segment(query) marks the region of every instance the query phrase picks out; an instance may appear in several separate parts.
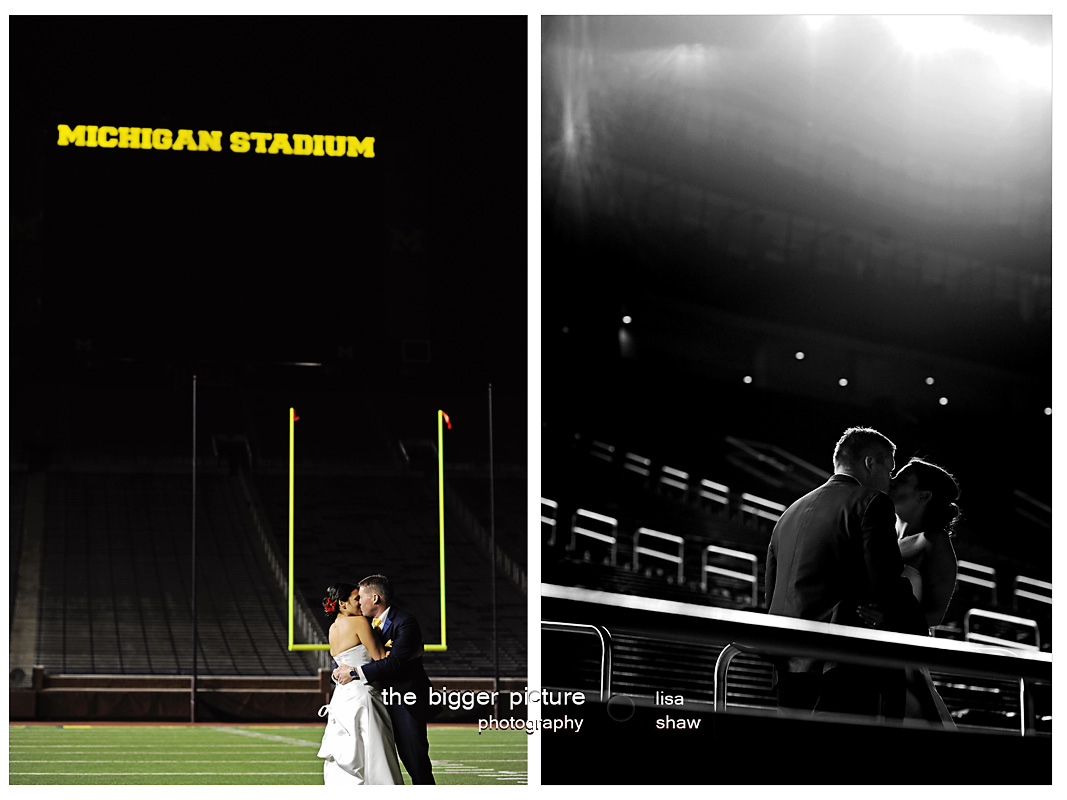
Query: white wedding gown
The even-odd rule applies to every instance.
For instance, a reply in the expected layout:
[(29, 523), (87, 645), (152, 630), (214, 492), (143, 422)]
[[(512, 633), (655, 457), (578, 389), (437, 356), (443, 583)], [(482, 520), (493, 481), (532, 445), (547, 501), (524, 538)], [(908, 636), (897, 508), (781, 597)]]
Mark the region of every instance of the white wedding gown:
[[(329, 714), (318, 756), (324, 759), (324, 784), (335, 784), (404, 785), (395, 746), (393, 728), (389, 713), (378, 689), (357, 678), (345, 684), (336, 686), (330, 704), (320, 709), (319, 715)], [(371, 662), (371, 658), (365, 647), (360, 644), (336, 656), (336, 662), (353, 667)]]

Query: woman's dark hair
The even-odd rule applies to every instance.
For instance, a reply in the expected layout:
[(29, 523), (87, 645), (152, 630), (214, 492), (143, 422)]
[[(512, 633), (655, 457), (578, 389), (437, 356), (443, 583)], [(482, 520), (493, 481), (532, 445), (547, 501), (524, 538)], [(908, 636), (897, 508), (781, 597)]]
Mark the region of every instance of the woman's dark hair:
[(329, 619), (334, 619), (339, 611), (339, 606), (340, 602), (349, 600), (352, 593), (358, 588), (355, 584), (343, 583), (335, 583), (326, 589), (326, 595), (323, 599), (323, 606), (324, 612)]
[(924, 520), (926, 529), (936, 531), (943, 531), (953, 537), (962, 514), (957, 503), (960, 493), (956, 479), (942, 467), (919, 458), (913, 458), (904, 466), (916, 473), (916, 486), (919, 491), (930, 491), (932, 495), (926, 509)]

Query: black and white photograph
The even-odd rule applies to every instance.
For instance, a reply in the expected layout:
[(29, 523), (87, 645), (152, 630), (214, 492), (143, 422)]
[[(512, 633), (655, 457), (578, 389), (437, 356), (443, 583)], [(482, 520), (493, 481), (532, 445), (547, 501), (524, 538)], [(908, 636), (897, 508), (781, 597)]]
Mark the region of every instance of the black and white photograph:
[(546, 715), (561, 732), (542, 738), (542, 784), (1046, 784), (1052, 781), (1052, 302), (1053, 178), (1052, 16), (1044, 15), (736, 15), (543, 17), (541, 55), (541, 646)]
[(527, 595), (528, 21), (526, 17), (321, 16), (305, 16), (11, 16), (8, 21), (9, 268), (6, 336), (8, 425), (10, 785), (526, 785), (528, 736), (509, 722), (524, 717), (529, 664)]

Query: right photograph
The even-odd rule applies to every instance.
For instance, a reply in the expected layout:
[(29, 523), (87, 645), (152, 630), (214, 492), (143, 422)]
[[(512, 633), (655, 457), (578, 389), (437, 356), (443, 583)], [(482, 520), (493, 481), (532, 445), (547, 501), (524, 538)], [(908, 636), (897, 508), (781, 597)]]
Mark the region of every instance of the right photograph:
[(1048, 784), (1052, 777), (1052, 16), (542, 16), (542, 304), (541, 615), (543, 784)]

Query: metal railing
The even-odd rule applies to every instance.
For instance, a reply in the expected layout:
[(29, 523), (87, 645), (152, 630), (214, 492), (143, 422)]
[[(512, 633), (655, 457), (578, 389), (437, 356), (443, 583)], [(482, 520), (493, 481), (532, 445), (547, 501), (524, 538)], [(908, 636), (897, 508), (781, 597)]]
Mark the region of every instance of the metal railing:
[(956, 581), (969, 583), (990, 590), (990, 605), (997, 606), (997, 577), (995, 568), (962, 559), (957, 561), (958, 572)]
[[(644, 555), (670, 562), (676, 566), (678, 585), (684, 584), (684, 539), (679, 536), (642, 527), (635, 530), (632, 567), (635, 572), (640, 568), (639, 556)], [(640, 539), (642, 535), (656, 539), (668, 543), (674, 547), (676, 551), (674, 555), (648, 547), (640, 545)]]
[(611, 696), (611, 687), (613, 664), (613, 645), (610, 632), (601, 626), (586, 624), (546, 621), (541, 621), (542, 630), (562, 632), (569, 632), (593, 635), (599, 639), (601, 646), (600, 693), (599, 699), (605, 703)]
[[(1035, 579), (1020, 575), (1017, 575), (1014, 580), (1013, 593), (1013, 606), (1018, 607), (1018, 599), (1022, 598), (1045, 604), (1051, 608), (1052, 602), (1052, 583)], [(1029, 590), (1036, 589), (1046, 593), (1040, 594)]]
[[(759, 589), (758, 576), (758, 562), (755, 555), (714, 545), (707, 545), (702, 552), (701, 587), (703, 591), (708, 591), (708, 573), (722, 575), (749, 584), (751, 589), (751, 601), (753, 606), (759, 605), (758, 596)], [(742, 572), (709, 564), (710, 555), (720, 555), (740, 561), (747, 566), (747, 572)]]
[[(570, 550), (577, 549), (578, 535), (603, 542), (610, 547), (610, 565), (616, 565), (618, 522), (616, 518), (579, 508), (572, 517)], [(587, 520), (592, 520), (608, 526), (612, 533), (608, 534), (585, 527), (578, 522)]]
[(995, 648), (960, 641), (864, 629), (728, 609), (549, 584), (541, 584), (542, 612), (549, 620), (567, 618), (569, 622), (542, 622), (542, 630), (559, 630), (562, 625), (588, 628), (602, 638), (602, 691), (610, 696), (611, 676), (610, 630), (641, 631), (658, 640), (704, 643), (730, 642), (720, 656), (715, 672), (715, 709), (725, 708), (725, 674), (735, 650), (767, 656), (794, 656), (880, 667), (923, 667), (937, 672), (963, 676), (1017, 681), (1020, 693), (1020, 733), (1025, 736), (1035, 732), (1032, 686), (1036, 682), (1052, 684), (1052, 655), (1023, 649)]
[[(279, 558), (276, 554), (268, 522), (262, 513), (257, 490), (242, 471), (239, 477), (259, 545), (270, 566), (278, 588), (288, 601), (288, 578)], [(297, 593), (294, 604), (294, 626), (301, 641), (316, 644), (325, 644), (325, 639), (321, 627), (314, 621), (304, 598)], [(332, 670), (333, 662), (328, 652), (319, 651), (308, 654), (321, 670)]]
[[(971, 608), (964, 614), (963, 622), (964, 640), (989, 644), (997, 646), (1040, 651), (1040, 633), (1038, 625), (1034, 620), (976, 608)], [(982, 619), (1005, 623), (1022, 629), (1033, 636), (1032, 644), (979, 633), (972, 629), (972, 619)]]

